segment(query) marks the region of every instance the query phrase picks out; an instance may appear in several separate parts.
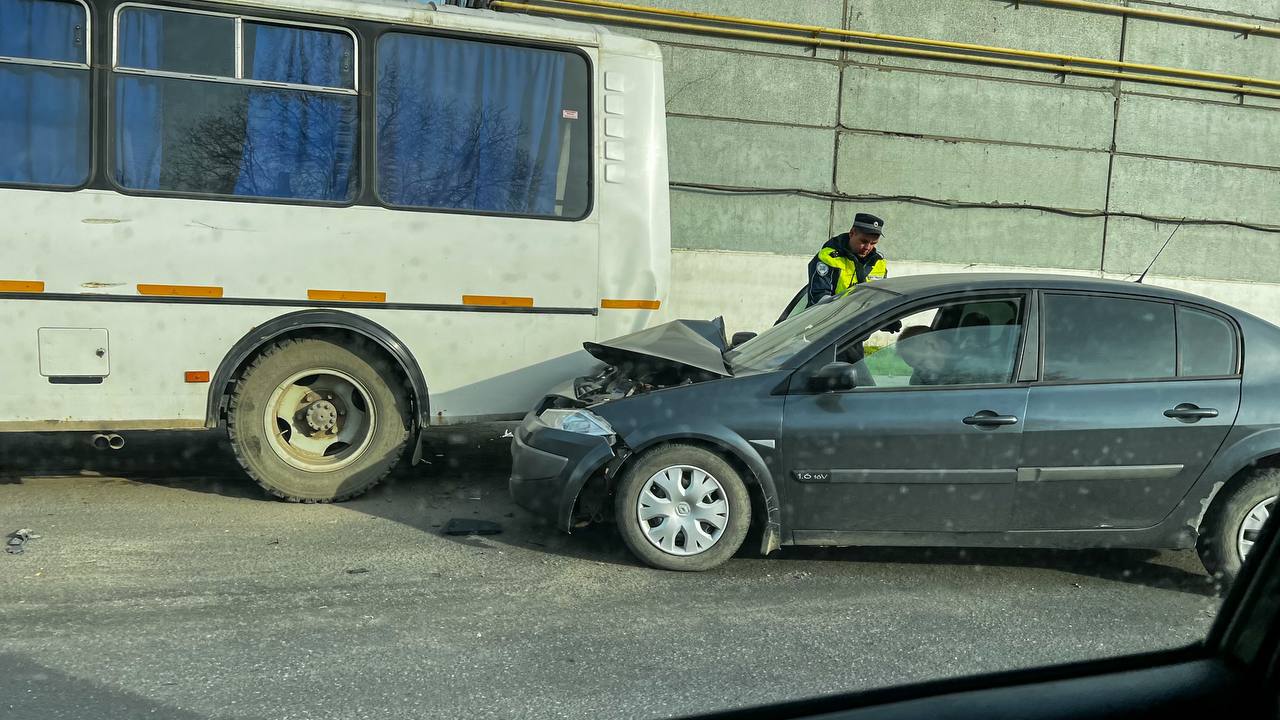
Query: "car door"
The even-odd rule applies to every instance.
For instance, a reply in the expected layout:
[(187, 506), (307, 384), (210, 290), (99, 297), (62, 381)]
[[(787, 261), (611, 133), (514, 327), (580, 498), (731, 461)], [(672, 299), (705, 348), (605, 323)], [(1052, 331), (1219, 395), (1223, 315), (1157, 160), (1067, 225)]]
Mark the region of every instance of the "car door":
[[(1019, 345), (1023, 336), (1025, 297), (1019, 292), (925, 304), (895, 318), (904, 325), (896, 335), (878, 331), (835, 346), (797, 373), (785, 402), (780, 448), (785, 468), (784, 521), (799, 540), (820, 540), (823, 533), (878, 531), (989, 531), (1006, 529), (1011, 509), (1028, 388), (1014, 384)], [(805, 374), (838, 357), (852, 360), (860, 381), (853, 390), (817, 393), (807, 388)], [(966, 306), (984, 302), (983, 312), (968, 312)]]
[(1031, 386), (1024, 430), (1024, 459), (1019, 471), (1013, 517), (1014, 529), (1053, 530), (1150, 527), (1165, 518), (1201, 474), (1234, 423), (1240, 400), (1238, 331), (1229, 319), (1209, 310), (1135, 297), (1046, 292), (1041, 299), (1042, 332), (1040, 381)]

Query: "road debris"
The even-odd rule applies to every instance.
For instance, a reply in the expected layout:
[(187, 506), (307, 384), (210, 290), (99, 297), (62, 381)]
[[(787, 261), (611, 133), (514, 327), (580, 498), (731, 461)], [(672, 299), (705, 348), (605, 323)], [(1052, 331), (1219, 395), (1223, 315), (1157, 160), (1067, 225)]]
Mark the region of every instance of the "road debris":
[(356, 568), (351, 568), (344, 571), (348, 574), (363, 574), (369, 572), (368, 568), (358, 567)]
[(40, 537), (34, 534), (32, 530), (24, 528), (10, 533), (7, 537), (6, 548), (6, 552), (10, 554), (22, 554), (25, 550), (25, 546), (28, 541)]
[(492, 535), (502, 533), (502, 526), (496, 522), (476, 519), (454, 518), (447, 523), (443, 532), (447, 535)]

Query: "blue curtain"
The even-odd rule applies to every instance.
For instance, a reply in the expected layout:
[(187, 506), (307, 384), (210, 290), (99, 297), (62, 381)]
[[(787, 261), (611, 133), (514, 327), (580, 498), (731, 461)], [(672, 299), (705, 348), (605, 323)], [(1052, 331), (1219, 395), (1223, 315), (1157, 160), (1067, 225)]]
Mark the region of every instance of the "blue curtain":
[[(239, 195), (338, 201), (350, 199), (354, 192), (353, 173), (357, 104), (355, 96), (324, 93), (253, 88), (250, 92), (246, 117), (243, 161), (235, 191)], [(253, 24), (254, 50), (249, 75), (254, 79), (333, 87), (350, 86), (344, 76), (343, 65), (350, 56), (352, 40), (344, 34), (275, 26)]]
[[(353, 196), (358, 103), (355, 96), (301, 91), (219, 85), (217, 95), (206, 95), (192, 103), (192, 93), (213, 93), (214, 86), (197, 81), (116, 74), (115, 170), (118, 181), (128, 188), (230, 193), (246, 196), (342, 201)], [(246, 23), (246, 35), (252, 38), (253, 55), (245, 60), (248, 78), (334, 87), (350, 87), (351, 37), (337, 33)], [(189, 29), (166, 27), (164, 12), (129, 8), (120, 15), (120, 65), (135, 68), (164, 67), (164, 47), (179, 47)], [(203, 125), (224, 129), (205, 147), (191, 141)], [(221, 102), (229, 92), (243, 92), (242, 101)], [(227, 144), (237, 145), (232, 158), (218, 152)], [(215, 190), (219, 177), (226, 177), (234, 183)]]
[(399, 205), (529, 214), (554, 214), (561, 143), (560, 125), (565, 61), (562, 53), (466, 41), (391, 33), (380, 40), (377, 107), (379, 191), (386, 201)]
[[(89, 74), (87, 70), (45, 67), (0, 63), (0, 182), (8, 182), (73, 186), (83, 183), (88, 177), (90, 154), (89, 101)], [(3, 0), (0, 4), (0, 55), (47, 60), (85, 62), (84, 11), (79, 5), (45, 0)]]
[(46, 0), (4, 0), (0, 5), (0, 56), (85, 63), (84, 33), (86, 22), (83, 8), (75, 3)]
[[(162, 98), (160, 80), (146, 77), (118, 75), (116, 79), (115, 108), (115, 160), (117, 181), (126, 187), (140, 189), (158, 189), (160, 184), (163, 132)], [(136, 9), (127, 9), (120, 15), (119, 36), (119, 64), (124, 67), (144, 68), (157, 66), (162, 45), (163, 17), (160, 13)]]

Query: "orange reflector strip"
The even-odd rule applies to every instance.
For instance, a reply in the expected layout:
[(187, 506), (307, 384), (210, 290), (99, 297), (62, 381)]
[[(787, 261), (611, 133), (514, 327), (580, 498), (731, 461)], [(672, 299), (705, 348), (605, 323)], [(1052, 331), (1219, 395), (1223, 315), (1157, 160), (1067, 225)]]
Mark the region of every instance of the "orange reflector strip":
[(222, 298), (224, 288), (215, 286), (162, 285), (156, 284), (138, 284), (137, 289), (140, 295), (217, 298)]
[(601, 308), (608, 309), (634, 309), (657, 310), (661, 304), (659, 300), (633, 300), (611, 299), (601, 299)]
[(41, 293), (44, 289), (44, 281), (0, 280), (0, 292), (11, 292), (15, 293), (28, 292)]
[(462, 300), (464, 305), (502, 307), (534, 307), (533, 297), (494, 296), (476, 295), (464, 295)]
[(355, 302), (369, 302), (382, 303), (386, 301), (386, 292), (324, 290), (308, 289), (308, 296), (309, 300), (326, 301)]
[(184, 374), (185, 383), (205, 383), (210, 382), (210, 371), (186, 371)]

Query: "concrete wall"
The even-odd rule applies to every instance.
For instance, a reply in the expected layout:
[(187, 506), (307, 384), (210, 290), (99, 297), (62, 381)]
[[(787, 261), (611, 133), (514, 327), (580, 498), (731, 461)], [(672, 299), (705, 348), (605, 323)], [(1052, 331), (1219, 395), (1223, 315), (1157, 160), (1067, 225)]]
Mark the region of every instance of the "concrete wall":
[[(662, 43), (666, 64), (674, 245), (672, 315), (700, 318), (723, 313), (733, 330), (766, 326), (804, 280), (805, 261), (828, 236), (844, 230), (859, 209), (877, 213), (888, 221), (883, 247), (896, 274), (972, 268), (1027, 268), (1123, 277), (1141, 270), (1175, 225), (1129, 215), (1267, 225), (1280, 231), (1280, 101), (1089, 78), (822, 49), (619, 27), (620, 32), (643, 35)], [(1280, 39), (1234, 37), (1230, 32), (994, 0), (647, 0), (657, 6), (1192, 68), (1280, 80)], [(1148, 277), (1233, 302), (1280, 323), (1280, 235), (1220, 223), (1183, 226)], [(1280, 24), (1280, 0), (1194, 0), (1195, 9), (1153, 2), (1158, 9)], [(772, 194), (713, 194), (681, 188), (683, 182), (778, 190)], [(1044, 209), (939, 206), (928, 201), (974, 205), (1033, 205)], [(919, 202), (875, 198), (908, 195)], [(831, 195), (871, 196), (853, 202)], [(818, 197), (789, 193), (786, 189), (816, 192)]]

